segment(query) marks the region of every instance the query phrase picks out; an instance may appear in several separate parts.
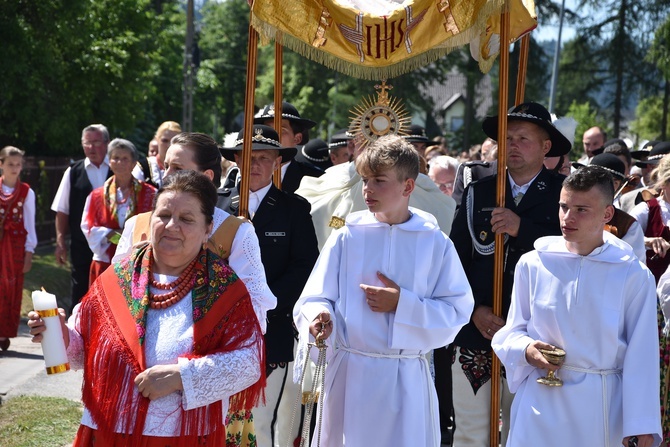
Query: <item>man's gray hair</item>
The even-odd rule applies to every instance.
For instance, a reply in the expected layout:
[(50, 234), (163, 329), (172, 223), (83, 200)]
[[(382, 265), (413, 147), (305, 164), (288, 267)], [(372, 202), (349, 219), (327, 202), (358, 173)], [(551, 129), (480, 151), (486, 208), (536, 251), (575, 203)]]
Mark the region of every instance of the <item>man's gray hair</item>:
[(435, 168), (440, 167), (446, 169), (452, 169), (455, 173), (459, 166), (460, 162), (453, 157), (445, 155), (441, 155), (433, 158), (429, 161), (429, 172)]
[(86, 132), (90, 132), (95, 131), (101, 132), (103, 136), (105, 144), (109, 143), (110, 139), (108, 130), (105, 125), (99, 124), (92, 124), (83, 129), (82, 134), (82, 139)]

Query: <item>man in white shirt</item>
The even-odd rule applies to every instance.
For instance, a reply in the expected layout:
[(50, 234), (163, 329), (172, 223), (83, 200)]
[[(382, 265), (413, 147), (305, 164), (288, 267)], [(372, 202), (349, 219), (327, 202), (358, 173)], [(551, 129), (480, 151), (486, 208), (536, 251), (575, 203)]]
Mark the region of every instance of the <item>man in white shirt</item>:
[(64, 302), (62, 306), (71, 312), (74, 307), (88, 291), (89, 271), (92, 258), (92, 253), (81, 230), (80, 225), (85, 202), (87, 197), (93, 189), (103, 186), (106, 179), (112, 175), (107, 156), (107, 146), (109, 142), (109, 134), (107, 128), (101, 124), (92, 124), (83, 129), (81, 142), (86, 158), (78, 161), (68, 167), (63, 176), (52, 205), (51, 209), (56, 212), (56, 245), (55, 256), (58, 264), (65, 265), (68, 257), (68, 248), (66, 244), (66, 237), (70, 235), (70, 247), (72, 292), (70, 302)]

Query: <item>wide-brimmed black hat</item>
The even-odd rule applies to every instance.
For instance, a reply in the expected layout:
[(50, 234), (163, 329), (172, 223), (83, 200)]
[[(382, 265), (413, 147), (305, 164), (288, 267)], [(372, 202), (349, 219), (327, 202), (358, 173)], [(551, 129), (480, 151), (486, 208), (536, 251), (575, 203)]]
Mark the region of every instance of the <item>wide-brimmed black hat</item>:
[(341, 129), (336, 132), (332, 135), (328, 147), (333, 150), (334, 148), (346, 146), (350, 140), (354, 139), (354, 134), (347, 129)]
[[(597, 166), (607, 171), (618, 180), (623, 180), (626, 178), (625, 173), (625, 163), (618, 157), (611, 153), (603, 153), (595, 156), (590, 160), (589, 166)], [(572, 166), (577, 169), (587, 166), (583, 164), (574, 162)]]
[[(254, 124), (252, 132), (252, 150), (266, 150), (273, 149), (278, 150), (282, 158), (282, 163), (292, 160), (295, 156), (297, 152), (296, 147), (282, 147), (277, 133), (274, 129), (268, 126), (260, 124)], [(234, 154), (242, 151), (243, 147), (243, 136), (244, 132), (243, 130), (238, 133), (237, 139), (235, 141), (235, 147), (229, 148), (224, 147), (220, 149), (222, 156), (228, 160), (235, 161)]]
[(430, 146), (437, 145), (440, 143), (430, 140), (426, 135), (425, 128), (419, 125), (413, 124), (408, 127), (407, 133), (401, 136), (406, 140), (411, 143), (416, 142), (425, 143), (427, 147)]
[[(283, 101), (282, 104), (282, 118), (296, 124), (301, 127), (301, 131), (314, 127), (317, 123), (314, 121), (301, 117), (296, 107), (287, 102)], [(254, 124), (265, 124), (266, 120), (274, 119), (275, 115), (275, 108), (274, 104), (268, 104), (255, 115), (254, 120)]]
[(638, 160), (646, 160), (653, 147), (657, 144), (661, 142), (657, 140), (652, 140), (644, 144), (641, 149), (635, 151), (631, 151), (631, 158)]
[(646, 160), (641, 160), (635, 163), (636, 166), (643, 167), (647, 167), (650, 165), (657, 165), (664, 156), (670, 153), (670, 141), (662, 141), (664, 142), (659, 142), (653, 146)]
[(328, 150), (329, 146), (323, 139), (313, 139), (299, 149), (295, 157), (295, 160), (310, 164), (324, 170), (332, 166)]
[[(544, 129), (549, 135), (552, 145), (545, 157), (556, 157), (567, 154), (571, 149), (571, 143), (552, 123), (551, 115), (545, 107), (537, 103), (531, 102), (527, 102), (514, 107), (508, 111), (508, 121), (526, 121), (537, 125)], [(497, 141), (498, 137), (498, 116), (490, 116), (485, 118), (482, 124), (482, 129), (487, 136)]]

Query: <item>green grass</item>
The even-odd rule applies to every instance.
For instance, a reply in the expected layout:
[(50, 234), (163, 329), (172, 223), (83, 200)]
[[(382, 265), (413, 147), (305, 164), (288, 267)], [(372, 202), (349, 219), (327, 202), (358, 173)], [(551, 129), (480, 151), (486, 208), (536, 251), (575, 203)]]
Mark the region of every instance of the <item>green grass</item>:
[[(0, 408), (0, 447), (55, 447), (71, 445), (79, 426), (82, 414), (82, 403), (61, 398), (26, 396), (17, 396), (3, 402)], [(38, 247), (38, 249), (33, 257), (32, 270), (25, 275), (21, 314), (24, 318), (32, 308), (31, 292), (43, 288), (59, 297), (70, 295), (70, 271), (68, 267), (58, 266), (55, 259), (53, 246)]]
[(7, 447), (51, 447), (66, 446), (71, 444), (78, 429), (82, 414), (82, 407), (80, 403), (66, 399), (59, 398), (24, 396), (18, 396), (4, 402), (0, 408), (0, 446)]
[(24, 277), (23, 294), (21, 313), (23, 317), (27, 316), (27, 313), (33, 309), (31, 295), (32, 291), (39, 290), (43, 287), (48, 292), (54, 294), (58, 297), (68, 296), (70, 293), (70, 272), (69, 267), (62, 267), (57, 265), (55, 259), (53, 246), (46, 246), (38, 249), (33, 257), (32, 268)]

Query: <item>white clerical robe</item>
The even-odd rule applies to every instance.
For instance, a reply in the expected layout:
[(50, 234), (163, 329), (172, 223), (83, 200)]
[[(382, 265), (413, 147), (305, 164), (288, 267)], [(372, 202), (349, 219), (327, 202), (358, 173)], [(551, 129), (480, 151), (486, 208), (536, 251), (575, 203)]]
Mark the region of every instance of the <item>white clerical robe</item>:
[[(333, 233), (324, 246), (301, 297), (294, 307), (294, 320), (301, 334), (294, 378), (299, 378), (308, 339), (313, 340), (308, 331), (309, 325), (321, 311), (329, 311), (334, 322), (333, 333), (328, 340), (328, 364), (325, 375), (324, 407), (321, 434), (321, 447), (390, 446), (440, 446), (437, 398), (425, 356), (430, 350), (449, 344), (463, 325), (469, 321), (474, 303), (471, 290), (452, 242), (439, 230), (434, 216), (411, 208), (413, 214), (407, 222), (396, 225), (381, 223), (368, 211), (352, 213), (347, 218), (345, 227)], [(383, 286), (376, 272), (382, 273), (400, 286), (400, 297), (396, 311), (382, 313), (370, 311), (360, 284)]]
[[(507, 446), (579, 446), (618, 447), (626, 435), (654, 434), (656, 445), (660, 442), (659, 358), (654, 277), (634, 255), (631, 247), (610, 234), (604, 233), (605, 243), (588, 255), (582, 256), (569, 252), (562, 237), (551, 236), (538, 239), (535, 244), (536, 251), (523, 255), (516, 267), (511, 305), (506, 324), (493, 338), (492, 346), (506, 368), (509, 390), (516, 394), (513, 402), (511, 423)], [(534, 340), (540, 340), (564, 349), (567, 353), (564, 364), (557, 374), (563, 381), (563, 387), (548, 387), (535, 381), (548, 372), (529, 365), (525, 357), (525, 348)]]
[[(331, 223), (332, 218), (344, 220), (349, 213), (367, 209), (362, 192), (362, 181), (360, 175), (356, 172), (355, 163), (351, 162), (332, 166), (321, 177), (303, 177), (299, 189), (295, 192), (309, 201), (311, 205), (311, 213), (317, 237), (320, 250), (333, 230)], [(415, 188), (410, 197), (410, 206), (432, 214), (436, 219), (441, 230), (446, 234), (450, 233), (457, 203), (449, 196), (442, 193), (434, 182), (427, 176), (420, 173), (416, 180)]]

